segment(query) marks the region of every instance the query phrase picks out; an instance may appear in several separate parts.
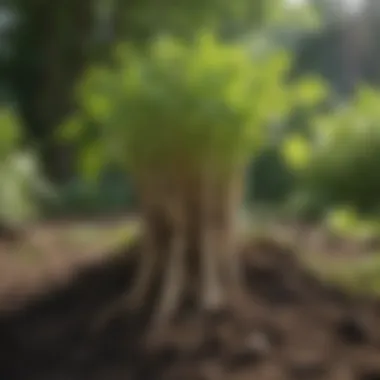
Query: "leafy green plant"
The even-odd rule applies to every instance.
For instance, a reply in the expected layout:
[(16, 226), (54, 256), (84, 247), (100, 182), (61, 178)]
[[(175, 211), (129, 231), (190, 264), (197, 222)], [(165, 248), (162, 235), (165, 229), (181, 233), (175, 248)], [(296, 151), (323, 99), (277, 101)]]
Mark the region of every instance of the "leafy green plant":
[[(138, 193), (144, 222), (145, 247), (131, 300), (139, 303), (144, 297), (156, 269), (165, 268), (163, 291), (157, 316), (164, 320), (174, 312), (182, 294), (193, 280), (189, 281), (194, 275), (200, 290), (200, 304), (208, 309), (223, 305), (230, 290), (240, 288), (239, 261), (235, 254), (237, 233), (236, 215), (240, 207), (246, 166), (260, 150), (269, 134), (266, 127), (286, 116), (295, 100), (312, 103), (314, 95), (308, 98), (302, 90), (304, 83), (291, 90), (285, 83), (290, 63), (289, 57), (282, 52), (254, 55), (237, 44), (224, 44), (210, 33), (200, 33), (192, 44), (184, 44), (173, 37), (163, 37), (154, 42), (149, 50), (142, 53), (125, 44), (116, 51), (117, 63), (113, 68), (97, 67), (88, 73), (79, 89), (81, 112), (72, 118), (63, 129), (63, 137), (79, 140), (85, 132), (83, 120), (95, 130), (98, 137), (85, 147), (81, 169), (95, 177), (108, 162), (118, 163), (132, 176)], [(187, 255), (200, 263), (199, 270), (191, 276), (185, 264)]]

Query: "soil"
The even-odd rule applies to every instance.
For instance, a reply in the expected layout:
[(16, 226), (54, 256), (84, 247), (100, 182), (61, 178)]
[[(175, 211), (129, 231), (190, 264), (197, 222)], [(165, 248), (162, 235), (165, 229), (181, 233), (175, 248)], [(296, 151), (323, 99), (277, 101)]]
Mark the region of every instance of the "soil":
[[(30, 284), (17, 292), (11, 287), (2, 292), (0, 320), (0, 379), (9, 380), (214, 380), (243, 380), (247, 379), (269, 380), (315, 380), (320, 379), (343, 380), (380, 380), (380, 301), (373, 299), (355, 298), (321, 282), (303, 268), (291, 251), (269, 241), (262, 240), (250, 243), (242, 250), (248, 295), (236, 305), (234, 312), (206, 316), (184, 314), (168, 328), (161, 331), (160, 339), (156, 345), (145, 346), (144, 333), (152, 303), (148, 302), (143, 310), (117, 314), (101, 328), (94, 328), (94, 323), (129, 286), (136, 262), (139, 247), (136, 243), (127, 251), (91, 260), (85, 265), (71, 265), (66, 271), (65, 280), (53, 282), (51, 275), (44, 283), (40, 278), (39, 295), (30, 295)], [(23, 273), (17, 274), (17, 268), (2, 266), (0, 272), (3, 276), (24, 277)]]

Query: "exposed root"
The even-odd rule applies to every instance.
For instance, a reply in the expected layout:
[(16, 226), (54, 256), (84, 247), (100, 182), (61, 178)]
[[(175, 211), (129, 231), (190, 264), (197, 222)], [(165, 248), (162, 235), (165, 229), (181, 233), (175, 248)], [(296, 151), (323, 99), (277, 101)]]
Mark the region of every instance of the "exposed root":
[(97, 316), (95, 320), (90, 327), (90, 330), (96, 333), (104, 328), (109, 322), (113, 318), (121, 313), (125, 313), (132, 310), (138, 310), (142, 308), (150, 290), (154, 277), (156, 267), (158, 262), (157, 251), (152, 233), (152, 232), (147, 224), (142, 242), (144, 255), (143, 253), (138, 259), (138, 266), (134, 281), (132, 283), (132, 288), (127, 290), (109, 305), (110, 306)]
[(236, 233), (231, 226), (225, 229), (225, 236), (220, 236), (218, 241), (219, 245), (217, 248), (219, 253), (219, 259), (221, 274), (222, 272), (223, 282), (225, 287), (230, 296), (234, 297), (242, 288), (242, 273), (241, 262), (238, 251), (237, 247), (238, 245)]
[(204, 233), (200, 255), (201, 255), (201, 271), (202, 277), (201, 304), (202, 308), (207, 311), (214, 311), (220, 309), (224, 302), (224, 298), (225, 298), (222, 285), (222, 280), (218, 257), (217, 256), (215, 250), (215, 236), (212, 231), (207, 231), (207, 228)]
[(145, 234), (143, 252), (144, 252), (141, 256), (136, 276), (131, 290), (127, 296), (125, 301), (129, 309), (133, 309), (137, 310), (142, 308), (146, 298), (147, 297), (154, 278), (155, 269), (158, 264), (158, 258), (157, 251), (154, 244), (153, 237), (148, 232)]
[[(153, 186), (146, 186), (143, 199), (144, 215), (146, 226), (144, 248), (138, 270), (130, 293), (123, 296), (112, 305), (105, 314), (98, 319), (98, 326), (104, 325), (110, 318), (121, 311), (142, 309), (157, 278), (161, 278), (157, 298), (147, 336), (153, 335), (172, 319), (179, 310), (184, 296), (189, 286), (195, 285), (197, 289), (197, 301), (200, 311), (211, 312), (218, 312), (232, 305), (233, 299), (242, 287), (239, 260), (236, 251), (237, 238), (235, 228), (236, 224), (235, 217), (241, 197), (240, 181), (231, 178), (224, 180), (211, 175), (208, 171), (204, 176), (194, 183), (180, 185), (175, 181)], [(189, 285), (189, 280), (195, 283)]]
[(162, 284), (162, 292), (158, 300), (157, 307), (154, 314), (153, 327), (159, 326), (170, 320), (170, 319), (178, 308), (185, 285), (185, 268), (186, 238), (183, 230), (182, 229), (172, 237), (172, 241), (169, 250), (169, 255), (167, 263), (167, 269), (164, 273)]

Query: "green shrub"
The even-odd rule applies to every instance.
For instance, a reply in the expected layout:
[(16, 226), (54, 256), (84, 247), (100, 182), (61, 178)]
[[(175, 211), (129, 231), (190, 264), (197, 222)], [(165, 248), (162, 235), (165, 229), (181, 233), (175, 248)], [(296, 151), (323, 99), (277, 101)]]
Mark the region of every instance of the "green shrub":
[(313, 129), (313, 137), (309, 140), (297, 135), (287, 140), (284, 146), (285, 157), (289, 166), (296, 174), (303, 188), (308, 192), (320, 198), (326, 199), (330, 205), (347, 204), (351, 205), (363, 212), (379, 211), (380, 178), (377, 174), (380, 166), (380, 95), (375, 91), (365, 88), (360, 91), (351, 103), (337, 110), (333, 113), (319, 118), (315, 121)]

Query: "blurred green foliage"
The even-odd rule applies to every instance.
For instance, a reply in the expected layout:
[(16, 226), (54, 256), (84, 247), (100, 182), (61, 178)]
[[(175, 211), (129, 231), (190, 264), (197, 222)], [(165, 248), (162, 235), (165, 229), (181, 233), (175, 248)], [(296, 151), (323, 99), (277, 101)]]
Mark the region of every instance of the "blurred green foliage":
[(354, 99), (334, 112), (315, 119), (312, 138), (308, 139), (299, 135), (293, 136), (287, 140), (284, 146), (284, 154), (289, 166), (296, 174), (304, 190), (328, 201), (331, 205), (350, 205), (360, 212), (375, 213), (379, 212), (379, 204), (378, 195), (380, 191), (380, 178), (377, 174), (380, 163), (380, 94), (372, 89), (364, 87), (357, 92)]
[(83, 216), (95, 216), (113, 213), (118, 214), (121, 212), (128, 212), (135, 211), (137, 204), (137, 200), (133, 185), (122, 171), (113, 175), (107, 171), (104, 175), (100, 175), (96, 181), (89, 181), (81, 176), (75, 177), (69, 182), (57, 190), (58, 196), (56, 202), (51, 202), (45, 209), (45, 214), (51, 217), (72, 216), (70, 215)]
[(3, 108), (0, 112), (0, 222), (6, 224), (17, 227), (21, 224), (35, 220), (39, 215), (40, 210), (39, 206), (41, 201), (52, 198), (53, 194), (52, 189), (45, 180), (39, 166), (38, 158), (32, 151), (28, 151), (20, 148), (20, 143), (22, 136), (22, 132), (19, 121), (12, 110), (8, 108)]
[(365, 218), (357, 212), (351, 207), (334, 209), (328, 213), (325, 222), (330, 230), (342, 236), (350, 238), (367, 239), (379, 236), (380, 230), (380, 222), (378, 218), (373, 216)]
[[(133, 173), (169, 173), (199, 172), (206, 163), (211, 163), (213, 170), (229, 170), (246, 163), (251, 154), (261, 147), (265, 133), (265, 125), (282, 119), (289, 110), (292, 97), (287, 94), (285, 81), (290, 59), (282, 52), (253, 58), (247, 49), (237, 44), (225, 44), (208, 33), (201, 33), (193, 43), (188, 44), (171, 37), (164, 37), (154, 42), (147, 53), (142, 54), (127, 46), (122, 46), (117, 50), (118, 66), (111, 69), (95, 68), (88, 72), (80, 88), (81, 113), (75, 115), (63, 128), (62, 138), (80, 138), (85, 131), (83, 120), (90, 122), (97, 132), (97, 138), (85, 146), (82, 163), (85, 173), (97, 175), (107, 161), (120, 162)], [(297, 87), (295, 98), (299, 96)]]
[[(122, 119), (127, 123), (136, 116), (125, 107), (114, 104), (108, 105), (102, 96), (111, 91), (107, 99), (125, 101), (127, 88), (138, 96), (156, 93), (156, 107), (167, 107), (167, 115), (175, 109), (176, 96), (162, 96), (163, 91), (174, 92), (171, 82), (146, 77), (139, 81), (139, 92), (121, 84), (122, 72), (147, 71), (152, 78), (155, 66), (148, 63), (155, 53), (150, 48), (152, 41), (155, 47), (165, 32), (190, 42), (201, 28), (208, 25), (224, 41), (239, 41), (252, 55), (251, 69), (243, 70), (236, 78), (253, 75), (260, 69), (256, 56), (285, 50), (294, 63), (287, 83), (285, 100), (286, 108), (303, 102), (272, 129), (270, 122), (266, 131), (275, 142), (264, 146), (250, 166), (248, 186), (248, 199), (255, 202), (284, 203), (288, 212), (309, 217), (322, 217), (328, 208), (347, 204), (355, 207), (356, 211), (377, 214), (379, 210), (377, 170), (378, 166), (376, 91), (364, 101), (363, 92), (341, 109), (342, 99), (352, 95), (360, 82), (379, 83), (380, 44), (376, 44), (379, 27), (379, 7), (372, 2), (372, 8), (345, 19), (333, 12), (332, 1), (310, 1), (301, 6), (291, 7), (283, 0), (220, 0), (196, 1), (182, 0), (174, 4), (170, 1), (154, 2), (150, 0), (127, 2), (120, 0), (71, 0), (55, 5), (50, 1), (7, 0), (3, 3), (0, 12), (10, 11), (14, 16), (0, 27), (0, 99), (14, 100), (20, 120), (18, 132), (11, 128), (6, 136), (7, 113), (0, 114), (0, 150), (6, 157), (5, 163), (24, 161), (15, 158), (18, 151), (8, 140), (24, 138), (29, 143), (37, 144), (38, 156), (43, 164), (42, 171), (51, 178), (59, 179), (58, 193), (59, 203), (49, 203), (49, 212), (60, 213), (80, 212), (134, 207), (134, 191), (122, 168), (111, 161), (120, 161), (120, 154), (115, 145), (124, 144), (117, 136), (111, 144), (111, 135), (104, 137)], [(103, 89), (80, 97), (83, 107), (85, 101), (94, 117), (81, 113), (71, 120), (74, 133), (81, 130), (81, 138), (71, 139), (69, 145), (53, 138), (57, 128), (75, 108), (74, 88), (85, 72), (85, 82), (107, 82)], [(324, 88), (316, 83), (320, 80), (309, 81), (290, 91), (296, 80), (305, 75), (319, 74), (327, 80), (331, 90), (329, 108), (316, 107), (316, 99), (325, 97)], [(147, 151), (152, 151), (149, 143), (165, 137), (158, 128), (145, 134), (144, 140)], [(276, 109), (281, 101), (262, 101), (263, 113), (271, 112), (279, 119)], [(317, 155), (315, 146), (321, 132), (315, 132), (324, 129), (329, 141)], [(121, 62), (113, 53), (120, 42), (128, 42)], [(189, 121), (190, 108), (185, 112), (177, 108), (176, 118)], [(112, 114), (117, 123), (107, 122), (102, 129), (97, 121)], [(260, 59), (264, 72), (271, 76), (267, 59), (266, 55)], [(316, 113), (329, 113), (317, 122), (326, 127), (314, 127)], [(95, 66), (98, 62), (115, 64), (116, 70)], [(80, 151), (80, 170), (75, 173), (76, 150)], [(167, 64), (166, 74), (182, 71)], [(4, 178), (18, 171), (2, 169)], [(161, 43), (158, 54), (170, 56)], [(214, 111), (223, 121), (226, 115), (215, 107)], [(287, 135), (297, 133), (297, 139), (287, 142)], [(91, 185), (80, 173), (96, 179)], [(283, 150), (287, 151), (290, 167), (283, 159)], [(242, 90), (240, 98), (248, 108), (248, 96), (245, 100)], [(221, 61), (210, 53), (209, 62)], [(254, 101), (253, 114), (257, 114), (258, 102)], [(190, 57), (188, 63), (197, 62), (197, 57)], [(203, 109), (210, 109), (207, 98)], [(366, 126), (355, 129), (354, 124), (362, 124)], [(162, 153), (170, 153), (162, 144)], [(216, 82), (214, 89), (225, 86)], [(221, 73), (213, 72), (214, 80)], [(159, 104), (160, 97), (168, 101)], [(148, 56), (143, 53), (148, 46)], [(373, 108), (365, 109), (372, 102)], [(210, 128), (217, 124), (207, 123)]]

